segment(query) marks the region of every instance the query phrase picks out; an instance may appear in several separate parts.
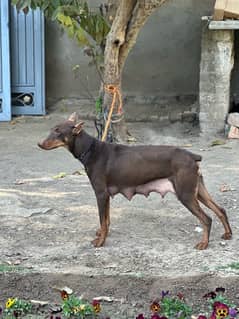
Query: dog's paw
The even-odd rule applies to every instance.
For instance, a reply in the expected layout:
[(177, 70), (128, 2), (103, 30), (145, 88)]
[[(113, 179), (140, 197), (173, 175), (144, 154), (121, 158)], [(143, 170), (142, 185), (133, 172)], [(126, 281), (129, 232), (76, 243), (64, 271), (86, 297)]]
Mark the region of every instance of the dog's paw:
[(207, 248), (208, 246), (208, 242), (200, 242), (194, 247), (199, 250), (203, 250)]
[(94, 246), (95, 247), (100, 247), (104, 245), (105, 240), (106, 239), (102, 237), (99, 237), (95, 238), (92, 242), (92, 243)]
[(226, 233), (228, 232), (224, 233), (221, 238), (225, 240), (230, 240), (232, 237), (232, 233), (228, 233), (230, 232)]

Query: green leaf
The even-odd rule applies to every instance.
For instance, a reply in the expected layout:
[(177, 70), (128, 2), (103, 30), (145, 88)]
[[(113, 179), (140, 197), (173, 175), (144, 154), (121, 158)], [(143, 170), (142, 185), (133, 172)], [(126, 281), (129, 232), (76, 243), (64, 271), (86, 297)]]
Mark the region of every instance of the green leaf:
[(73, 25), (68, 27), (67, 28), (67, 32), (69, 37), (72, 38), (74, 37), (75, 33), (75, 29)]
[(19, 1), (14, 1), (15, 6), (16, 4), (16, 9), (19, 11), (23, 9), (28, 6), (28, 0), (17, 0)]
[(215, 146), (227, 144), (226, 143), (224, 140), (214, 140), (213, 142), (212, 140), (211, 146)]
[(76, 36), (77, 40), (80, 45), (89, 45), (89, 41), (85, 32), (80, 26), (76, 32)]
[(101, 113), (102, 111), (102, 104), (103, 100), (102, 102), (102, 97), (98, 97), (95, 102), (95, 106), (96, 110), (97, 113)]
[(72, 26), (73, 24), (72, 20), (70, 16), (67, 16), (60, 12), (60, 13), (57, 14), (57, 18), (60, 23), (67, 27)]
[(41, 8), (44, 12), (49, 6), (50, 4), (50, 1), (49, 0), (45, 0), (42, 5)]
[(55, 179), (60, 179), (65, 177), (68, 175), (64, 172), (60, 172), (60, 173), (52, 177)]
[(51, 17), (51, 18), (53, 21), (59, 18), (58, 17), (58, 16), (61, 12), (61, 8), (55, 8), (57, 9), (53, 10)]

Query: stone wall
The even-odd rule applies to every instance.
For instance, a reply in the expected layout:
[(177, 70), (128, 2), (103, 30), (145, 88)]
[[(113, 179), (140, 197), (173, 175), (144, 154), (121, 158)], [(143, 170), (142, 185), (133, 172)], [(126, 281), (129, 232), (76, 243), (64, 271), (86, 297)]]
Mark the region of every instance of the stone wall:
[(234, 62), (234, 30), (209, 30), (206, 28), (202, 35), (202, 50), (200, 70), (200, 126), (203, 135), (222, 133), (224, 130), (226, 117), (229, 111), (230, 99), (230, 91), (231, 73)]

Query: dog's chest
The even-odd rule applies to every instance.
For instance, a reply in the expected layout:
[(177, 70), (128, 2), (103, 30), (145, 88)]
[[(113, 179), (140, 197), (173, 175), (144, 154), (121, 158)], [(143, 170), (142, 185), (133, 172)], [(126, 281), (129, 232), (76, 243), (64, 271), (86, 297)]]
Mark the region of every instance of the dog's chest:
[(116, 194), (120, 193), (124, 195), (128, 200), (131, 200), (134, 195), (138, 194), (143, 195), (147, 198), (151, 192), (155, 192), (160, 193), (163, 198), (168, 192), (176, 193), (172, 183), (169, 179), (165, 178), (161, 179), (157, 179), (141, 185), (133, 186), (121, 186), (111, 185), (108, 187), (108, 191), (111, 197), (113, 198)]

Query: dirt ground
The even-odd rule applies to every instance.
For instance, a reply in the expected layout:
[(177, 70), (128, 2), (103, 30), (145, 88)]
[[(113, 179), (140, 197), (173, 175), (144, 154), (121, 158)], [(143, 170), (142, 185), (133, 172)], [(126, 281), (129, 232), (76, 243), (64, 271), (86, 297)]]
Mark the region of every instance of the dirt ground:
[[(156, 123), (129, 123), (130, 132), (137, 138), (137, 143), (158, 144), (171, 144), (184, 147), (202, 155), (203, 159), (201, 166), (207, 187), (217, 202), (226, 209), (233, 232), (233, 238), (229, 241), (222, 240), (223, 229), (217, 218), (208, 211), (213, 220), (209, 249), (199, 252), (193, 248), (202, 236), (201, 229), (197, 219), (186, 210), (177, 200), (174, 195), (169, 194), (163, 199), (157, 194), (151, 194), (147, 200), (142, 196), (135, 196), (131, 202), (119, 195), (111, 203), (111, 225), (110, 234), (104, 247), (96, 249), (90, 244), (98, 227), (98, 219), (95, 196), (81, 165), (65, 148), (47, 152), (37, 148), (37, 142), (46, 136), (50, 128), (67, 116), (72, 110), (65, 112), (54, 112), (45, 117), (18, 117), (10, 123), (0, 123), (0, 198), (1, 202), (0, 243), (0, 285), (1, 289), (0, 302), (13, 295), (26, 298), (58, 301), (58, 296), (52, 287), (70, 286), (77, 294), (83, 294), (88, 298), (99, 296), (109, 296), (114, 299), (114, 305), (109, 307), (114, 313), (113, 318), (132, 318), (163, 290), (181, 291), (190, 296), (193, 301), (197, 302), (198, 296), (221, 285), (226, 286), (232, 298), (239, 303), (238, 275), (239, 271), (239, 219), (238, 215), (239, 199), (238, 181), (239, 171), (239, 156), (238, 140), (225, 140), (225, 144), (211, 147), (211, 143), (216, 137), (206, 139), (199, 136), (197, 128), (182, 123), (166, 126)], [(86, 121), (85, 129), (94, 135), (93, 121)]]

